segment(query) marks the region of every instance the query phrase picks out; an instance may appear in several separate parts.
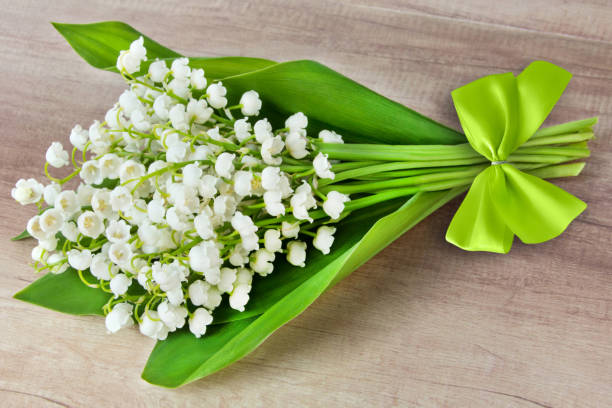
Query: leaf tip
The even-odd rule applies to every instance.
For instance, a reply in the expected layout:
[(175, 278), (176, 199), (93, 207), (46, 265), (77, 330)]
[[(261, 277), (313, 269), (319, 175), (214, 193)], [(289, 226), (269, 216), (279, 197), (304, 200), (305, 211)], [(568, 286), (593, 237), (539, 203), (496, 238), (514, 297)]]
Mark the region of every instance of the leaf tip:
[(15, 299), (28, 302), (27, 297), (24, 297), (24, 292), (26, 288), (23, 289), (17, 292), (12, 295), (12, 298)]
[(69, 24), (52, 21), (50, 23), (59, 33), (63, 35), (63, 29), (64, 29), (71, 24)]

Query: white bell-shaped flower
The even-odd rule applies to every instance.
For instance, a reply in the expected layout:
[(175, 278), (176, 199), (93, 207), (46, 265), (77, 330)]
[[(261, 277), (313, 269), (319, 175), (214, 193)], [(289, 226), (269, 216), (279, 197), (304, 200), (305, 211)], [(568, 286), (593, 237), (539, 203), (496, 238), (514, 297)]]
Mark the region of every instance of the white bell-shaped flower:
[(53, 235), (58, 232), (61, 228), (64, 222), (64, 215), (59, 209), (55, 208), (49, 208), (41, 214), (40, 219), (40, 227), (45, 233), (49, 235)]
[(185, 105), (177, 104), (172, 107), (169, 111), (169, 120), (171, 121), (172, 127), (179, 130), (186, 131), (189, 127), (188, 119), (186, 114)]
[(160, 199), (152, 199), (147, 205), (147, 214), (151, 222), (156, 223), (163, 223), (166, 211), (166, 208), (163, 201)]
[(142, 111), (145, 109), (144, 106), (136, 94), (130, 90), (126, 90), (120, 95), (118, 103), (127, 116), (131, 116), (134, 111)]
[(189, 286), (188, 290), (189, 298), (192, 304), (196, 306), (202, 306), (210, 310), (212, 310), (220, 305), (222, 298), (221, 293), (218, 289), (207, 282), (202, 280), (196, 280)]
[(169, 70), (165, 61), (158, 61), (151, 63), (148, 70), (149, 78), (153, 81), (159, 83), (163, 82), (164, 79), (169, 72)]
[(234, 189), (235, 193), (243, 197), (251, 195), (252, 191), (253, 173), (250, 171), (238, 170), (234, 175)]
[(90, 271), (92, 275), (101, 280), (105, 280), (109, 281), (111, 278), (111, 273), (114, 277), (118, 270), (116, 266), (111, 264), (111, 263), (107, 256), (103, 253), (96, 253), (92, 258), (90, 265)]
[(114, 220), (110, 221), (106, 229), (105, 234), (107, 238), (110, 242), (117, 243), (124, 243), (128, 241), (131, 237), (130, 232), (130, 226), (122, 219), (120, 220)]
[(91, 205), (94, 212), (104, 218), (112, 218), (114, 214), (113, 209), (111, 203), (111, 192), (105, 189), (98, 189), (93, 195), (91, 201)]
[(72, 129), (69, 137), (71, 144), (75, 147), (80, 151), (83, 151), (86, 145), (89, 140), (89, 132), (81, 127), (81, 126), (77, 124)]
[(133, 198), (130, 189), (124, 186), (119, 185), (112, 190), (110, 194), (110, 203), (113, 211), (120, 211), (125, 212), (131, 208), (133, 204)]
[(85, 270), (89, 268), (91, 264), (92, 260), (92, 255), (91, 251), (86, 249), (84, 250), (73, 249), (68, 252), (68, 262), (73, 269), (80, 270)]
[(240, 100), (241, 110), (242, 114), (246, 116), (257, 116), (262, 106), (262, 102), (257, 91), (251, 90), (246, 92), (242, 95)]
[(202, 99), (200, 100), (191, 99), (188, 103), (186, 109), (186, 116), (188, 123), (193, 123), (202, 124), (208, 121), (213, 113), (213, 109), (208, 106), (205, 100)]
[(285, 140), (285, 144), (288, 151), (293, 158), (297, 159), (301, 159), (307, 156), (309, 153), (307, 149), (307, 140), (304, 134), (294, 131), (290, 131)]
[[(172, 332), (179, 328), (181, 328), (184, 326), (188, 313), (186, 308), (182, 306), (176, 306), (165, 300), (157, 306), (157, 311), (160, 318), (164, 324), (168, 327), (168, 331)], [(182, 298), (182, 292), (181, 295)]]
[(132, 315), (133, 311), (133, 306), (127, 302), (123, 302), (115, 305), (111, 311), (106, 315), (105, 322), (106, 328), (109, 333), (116, 333), (121, 329), (133, 325)]
[(262, 276), (268, 275), (273, 272), (274, 267), (273, 262), (275, 258), (275, 254), (263, 248), (254, 252), (251, 258), (250, 266), (253, 270), (255, 272)]
[(80, 206), (86, 206), (91, 204), (91, 200), (96, 189), (87, 184), (81, 183), (78, 187), (76, 191), (77, 197), (78, 203), (79, 201)]
[(197, 308), (192, 315), (189, 320), (189, 329), (198, 339), (206, 333), (207, 326), (211, 324), (213, 320), (213, 317), (207, 309), (203, 308)]
[(43, 185), (31, 177), (30, 179), (19, 179), (15, 186), (11, 191), (12, 198), (18, 202), (23, 205), (32, 204), (40, 201), (41, 197), (43, 193)]
[(69, 221), (65, 222), (60, 229), (61, 234), (69, 241), (74, 242), (78, 241), (78, 236), (79, 232), (77, 226), (74, 222)]
[(219, 83), (214, 83), (208, 86), (207, 91), (208, 97), (208, 101), (211, 106), (216, 109), (224, 108), (227, 104), (227, 99), (225, 96), (227, 92), (226, 88), (223, 86), (222, 82), (217, 82)]
[(273, 156), (280, 154), (284, 148), (285, 144), (280, 136), (276, 136), (265, 139), (263, 143), (260, 151), (262, 158), (264, 162), (269, 165), (280, 165), (282, 162), (282, 158)]
[(318, 135), (319, 139), (325, 143), (337, 143), (341, 144), (344, 143), (342, 136), (337, 133), (333, 131), (327, 130), (321, 130)]
[(162, 264), (159, 262), (155, 262), (152, 266), (152, 279), (158, 284), (162, 290), (167, 292), (181, 287), (182, 282), (186, 280), (185, 272), (185, 268), (176, 261), (170, 264)]
[(330, 254), (330, 249), (334, 241), (334, 234), (336, 231), (335, 227), (326, 226), (322, 226), (317, 229), (315, 238), (313, 240), (313, 246), (319, 250), (324, 254)]
[(110, 281), (110, 289), (115, 296), (115, 298), (125, 294), (131, 284), (132, 280), (122, 273), (117, 273)]
[(43, 188), (43, 198), (47, 205), (51, 206), (55, 206), (55, 201), (58, 195), (60, 194), (61, 190), (61, 186), (54, 182), (50, 184), (49, 184)]
[(187, 155), (189, 151), (189, 144), (179, 141), (172, 144), (168, 149), (166, 153), (166, 160), (170, 163), (177, 163), (185, 161)]
[(108, 179), (117, 179), (119, 176), (119, 169), (123, 161), (115, 154), (111, 153), (107, 153), (98, 160), (98, 165), (100, 172), (100, 177)]
[(236, 137), (239, 142), (244, 142), (243, 141), (251, 136), (250, 132), (251, 130), (251, 125), (246, 118), (242, 118), (244, 119), (239, 119), (234, 122), (234, 130)]
[(241, 284), (235, 287), (232, 293), (229, 298), (230, 307), (241, 312), (245, 310), (245, 306), (249, 300), (249, 294), (251, 289), (251, 285)]
[(67, 151), (65, 150), (60, 142), (53, 142), (50, 146), (46, 152), (46, 160), (52, 167), (60, 168), (69, 164), (69, 156)]
[(48, 251), (41, 246), (37, 245), (32, 249), (31, 253), (31, 257), (33, 261), (38, 262), (46, 262), (46, 261), (49, 256), (49, 255)]
[(299, 221), (295, 223), (290, 223), (286, 221), (283, 221), (281, 225), (281, 232), (283, 237), (290, 238), (294, 238), (298, 236), (300, 230), (300, 226)]
[(173, 102), (172, 98), (166, 94), (162, 94), (155, 99), (153, 104), (153, 108), (156, 115), (162, 120), (169, 120), (169, 112), (172, 106)]
[(332, 167), (328, 159), (328, 155), (319, 152), (313, 161), (313, 166), (317, 175), (321, 178), (326, 179), (334, 179), (335, 175), (333, 171), (331, 171)]
[(237, 271), (236, 277), (236, 281), (234, 283), (234, 287), (235, 287), (241, 284), (250, 285), (252, 284), (253, 276), (253, 271), (249, 269), (245, 268), (239, 268)]
[(207, 281), (213, 285), (218, 283), (220, 279), (220, 267), (222, 263), (218, 249), (214, 242), (210, 241), (204, 241), (190, 249), (189, 256), (189, 262), (192, 269), (197, 272), (203, 273)]
[(223, 177), (228, 179), (232, 177), (232, 174), (234, 170), (234, 166), (233, 161), (237, 155), (225, 152), (219, 155), (215, 163), (215, 171), (219, 177)]
[(263, 188), (268, 191), (280, 191), (281, 187), (281, 176), (279, 167), (273, 167), (269, 166), (269, 167), (264, 168), (261, 174), (261, 183)]
[(108, 255), (110, 260), (115, 264), (121, 267), (127, 267), (132, 259), (133, 254), (130, 245), (125, 242), (118, 242), (110, 244)]
[(142, 36), (138, 38), (138, 39), (131, 43), (129, 50), (124, 50), (120, 52), (116, 65), (117, 69), (121, 72), (125, 72), (129, 74), (132, 74), (140, 70), (140, 66), (141, 62), (146, 60), (146, 50), (144, 47), (144, 40)]
[(236, 209), (237, 205), (236, 200), (233, 195), (226, 194), (217, 196), (214, 200), (213, 207), (214, 215), (222, 221), (229, 221)]
[(220, 179), (212, 175), (204, 175), (201, 180), (200, 184), (198, 185), (198, 189), (199, 193), (203, 198), (207, 199), (212, 198), (216, 195), (218, 191), (216, 187)]
[(330, 191), (327, 195), (327, 197), (323, 204), (323, 211), (333, 219), (338, 219), (344, 210), (345, 203), (351, 200), (348, 195), (340, 193), (336, 191)]
[(88, 184), (97, 184), (102, 182), (101, 174), (99, 169), (98, 162), (94, 160), (89, 160), (82, 164), (79, 175), (84, 182)]
[(313, 219), (308, 215), (308, 210), (316, 207), (316, 202), (313, 196), (311, 187), (305, 180), (296, 190), (290, 201), (292, 208), (293, 215), (299, 220), (308, 220), (309, 222), (313, 222)]
[(306, 243), (299, 241), (292, 241), (287, 244), (287, 261), (294, 266), (305, 267), (306, 253), (306, 247), (307, 247)]
[(273, 137), (274, 135), (272, 131), (272, 126), (266, 118), (259, 120), (255, 123), (254, 128), (255, 137), (258, 143), (263, 144), (265, 140)]
[(180, 98), (187, 99), (191, 96), (190, 87), (189, 89), (190, 84), (190, 80), (186, 79), (174, 78), (168, 83), (167, 87), (170, 92), (176, 96)]
[(243, 266), (249, 262), (249, 252), (244, 249), (241, 243), (237, 243), (233, 249), (230, 254), (229, 261), (231, 265), (236, 266)]
[(53, 274), (60, 274), (65, 272), (68, 268), (68, 264), (66, 259), (59, 253), (55, 253), (50, 255), (47, 259), (47, 263), (49, 267), (49, 271)]
[(80, 210), (80, 204), (78, 201), (76, 193), (72, 190), (66, 190), (57, 194), (54, 204), (54, 208), (58, 210), (67, 218), (69, 218), (78, 211)]
[(168, 333), (168, 329), (159, 317), (158, 312), (149, 310), (142, 315), (142, 321), (139, 326), (140, 332), (144, 335), (156, 340), (166, 340)]
[(280, 230), (272, 229), (267, 229), (264, 234), (264, 243), (265, 249), (273, 253), (281, 250), (282, 246), (282, 242), (280, 238), (281, 234)]
[(201, 69), (193, 69), (191, 72), (190, 81), (191, 87), (197, 90), (201, 90), (205, 88), (207, 84), (207, 81), (205, 77), (205, 73), (203, 69), (199, 68)]
[(220, 275), (220, 280), (217, 286), (220, 291), (228, 293), (232, 292), (233, 286), (234, 281), (235, 283), (237, 273), (236, 269), (224, 267), (225, 268), (221, 268)]
[(296, 132), (300, 132), (307, 128), (308, 120), (306, 116), (301, 112), (297, 112), (285, 120), (285, 126), (291, 130), (289, 131)]
[(142, 164), (131, 159), (122, 163), (119, 169), (119, 175), (120, 183), (123, 184), (129, 181), (137, 181), (146, 174), (146, 170), (143, 164)]
[(42, 230), (40, 222), (41, 216), (37, 215), (28, 220), (26, 228), (27, 232), (33, 237), (39, 240), (43, 240), (48, 237), (49, 234)]
[(266, 191), (263, 196), (266, 212), (270, 215), (274, 217), (286, 214), (285, 213), (285, 207), (282, 202), (282, 193), (277, 190), (272, 191)]
[(188, 58), (178, 58), (173, 61), (171, 65), (171, 71), (174, 78), (184, 80), (190, 78), (191, 70), (188, 64), (189, 62)]

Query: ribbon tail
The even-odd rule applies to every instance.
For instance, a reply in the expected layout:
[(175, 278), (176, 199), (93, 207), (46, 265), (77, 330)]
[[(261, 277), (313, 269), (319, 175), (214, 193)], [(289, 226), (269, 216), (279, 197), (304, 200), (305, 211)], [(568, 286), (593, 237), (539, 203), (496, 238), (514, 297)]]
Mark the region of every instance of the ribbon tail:
[(504, 220), (505, 225), (525, 243), (529, 244), (540, 243), (559, 236), (577, 216), (585, 210), (587, 206), (584, 202), (560, 188), (540, 178), (523, 172), (510, 165), (494, 166), (497, 180), (491, 185), (492, 193), (497, 210)]
[(514, 235), (504, 222), (503, 218), (499, 215), (491, 195), (491, 180), (493, 168), (498, 166), (491, 166), (478, 175), (471, 186), (464, 200), (455, 214), (449, 226), (446, 236), (447, 241), (465, 250), (472, 251), (484, 251), (500, 253), (508, 253), (512, 245)]

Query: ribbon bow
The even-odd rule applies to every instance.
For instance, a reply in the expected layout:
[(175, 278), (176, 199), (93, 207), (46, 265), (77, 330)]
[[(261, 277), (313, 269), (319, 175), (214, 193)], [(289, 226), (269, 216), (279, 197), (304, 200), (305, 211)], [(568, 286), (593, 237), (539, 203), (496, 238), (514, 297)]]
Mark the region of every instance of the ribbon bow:
[(466, 136), (471, 146), (493, 164), (478, 174), (450, 224), (446, 236), (447, 241), (465, 250), (509, 253), (515, 235), (528, 244), (544, 242), (561, 234), (573, 219), (587, 207), (584, 202), (556, 186), (537, 177), (524, 173), (506, 161), (510, 154), (531, 137), (545, 120), (571, 79), (571, 74), (564, 69), (543, 61), (535, 61), (517, 76), (507, 73), (484, 77), (453, 91), (452, 96), (457, 113)]

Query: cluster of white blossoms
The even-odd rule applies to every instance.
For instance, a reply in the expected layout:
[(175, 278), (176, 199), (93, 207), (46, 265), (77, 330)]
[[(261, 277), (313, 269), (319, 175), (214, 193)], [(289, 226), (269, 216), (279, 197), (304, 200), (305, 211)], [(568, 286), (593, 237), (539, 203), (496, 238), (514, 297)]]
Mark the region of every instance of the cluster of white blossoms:
[[(147, 74), (136, 76), (147, 56), (141, 37), (118, 56), (117, 67), (130, 86), (106, 114), (103, 122), (95, 121), (87, 130), (77, 125), (70, 134), (71, 155), (60, 142), (53, 142), (46, 153), (45, 173), (52, 182), (45, 186), (33, 179), (18, 181), (11, 195), (22, 204), (37, 204), (41, 212), (29, 220), (26, 231), (39, 242), (31, 253), (37, 269), (55, 273), (75, 273), (88, 285), (113, 294), (105, 308), (107, 330), (113, 333), (136, 322), (144, 335), (162, 340), (170, 333), (187, 325), (194, 336), (201, 337), (213, 320), (213, 312), (226, 298), (232, 308), (243, 312), (248, 302), (254, 274), (265, 276), (273, 273), (275, 260), (281, 256), (297, 267), (305, 267), (308, 244), (325, 254), (330, 252), (336, 230), (332, 223), (342, 217), (349, 196), (333, 191), (324, 194), (316, 189), (318, 179), (334, 179), (333, 167), (326, 155), (317, 151), (306, 131), (308, 120), (304, 114), (297, 113), (287, 118), (284, 128), (275, 130), (266, 118), (257, 118), (263, 105), (256, 91), (245, 92), (236, 106), (228, 106), (227, 91), (222, 82), (209, 83), (203, 69), (192, 69), (187, 58), (174, 59), (170, 65), (160, 59), (149, 64)], [(72, 165), (74, 171), (62, 180), (48, 174), (48, 167), (63, 168)], [(327, 143), (343, 143), (341, 135), (325, 129), (317, 137)]]

